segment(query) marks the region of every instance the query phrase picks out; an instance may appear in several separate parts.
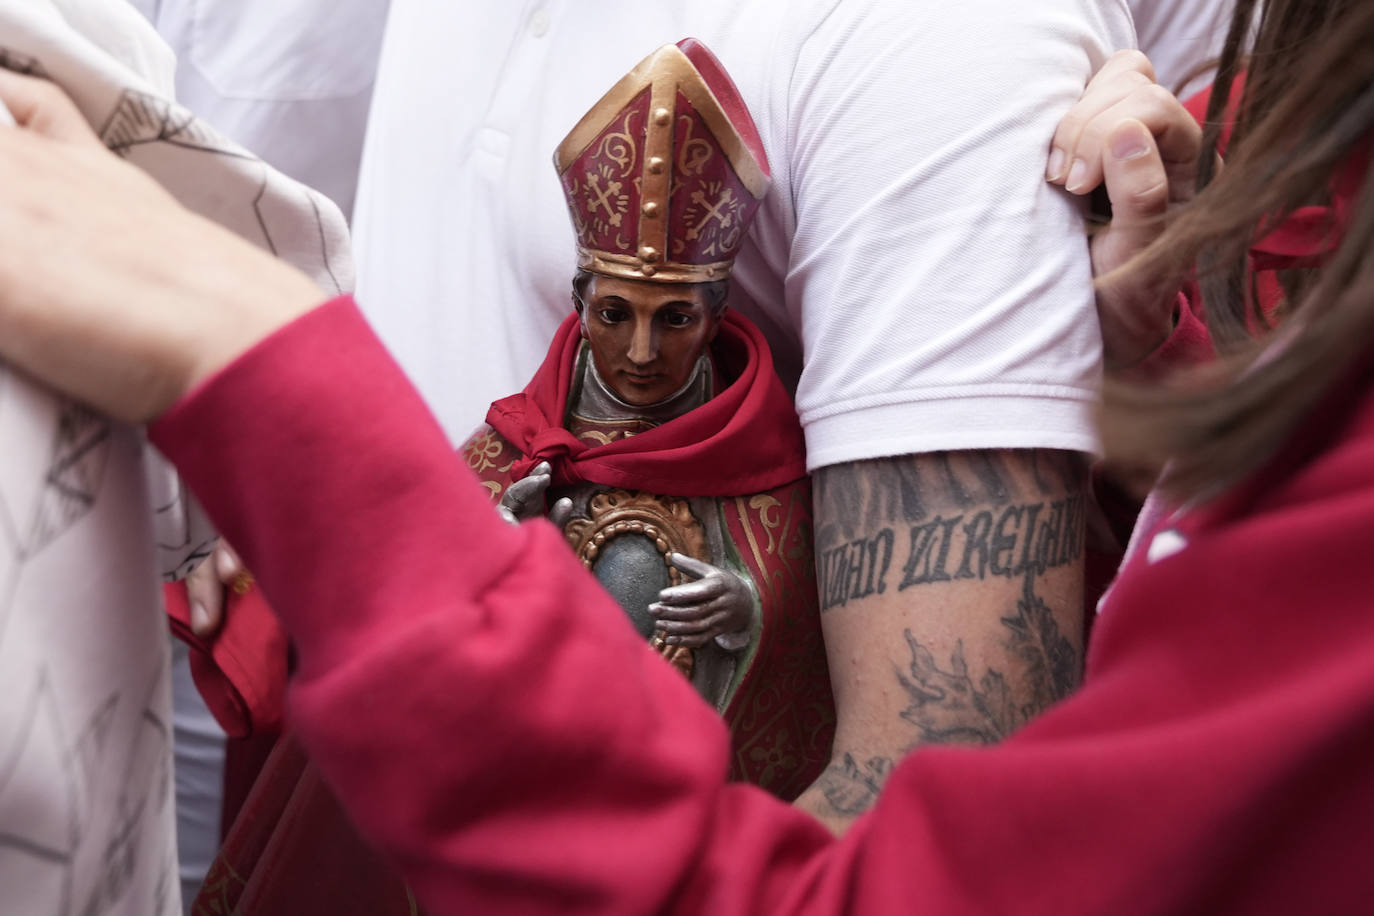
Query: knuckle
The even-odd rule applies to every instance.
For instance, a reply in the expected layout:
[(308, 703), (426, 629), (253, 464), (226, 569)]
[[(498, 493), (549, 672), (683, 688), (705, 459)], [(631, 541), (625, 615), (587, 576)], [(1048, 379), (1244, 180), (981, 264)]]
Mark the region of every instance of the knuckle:
[(1085, 126), (1081, 133), (1078, 146), (1081, 153), (1086, 153), (1101, 146), (1110, 128), (1106, 117), (1100, 116), (1095, 118)]
[(1157, 83), (1152, 82), (1139, 88), (1132, 94), (1141, 100), (1142, 104), (1162, 114), (1169, 114), (1179, 111), (1184, 111), (1181, 104), (1171, 91)]
[(1145, 215), (1161, 215), (1167, 210), (1169, 187), (1167, 180), (1160, 179), (1145, 187), (1136, 187), (1129, 191), (1127, 200), (1132, 210)]
[(1157, 85), (1150, 76), (1135, 70), (1130, 70), (1120, 74), (1118, 78), (1120, 79), (1122, 96), (1127, 97), (1134, 93), (1142, 91), (1149, 87)]
[(1145, 53), (1137, 49), (1126, 49), (1117, 52), (1113, 56), (1113, 60), (1130, 71), (1142, 74), (1154, 82), (1155, 76), (1155, 71), (1152, 63)]
[(1051, 145), (1062, 149), (1067, 153), (1071, 153), (1078, 142), (1086, 124), (1086, 120), (1076, 108), (1064, 116), (1057, 127)]
[(1091, 167), (1100, 165), (1109, 130), (1109, 126), (1104, 119), (1099, 117), (1090, 122), (1082, 131), (1073, 152), (1074, 159), (1082, 160)]

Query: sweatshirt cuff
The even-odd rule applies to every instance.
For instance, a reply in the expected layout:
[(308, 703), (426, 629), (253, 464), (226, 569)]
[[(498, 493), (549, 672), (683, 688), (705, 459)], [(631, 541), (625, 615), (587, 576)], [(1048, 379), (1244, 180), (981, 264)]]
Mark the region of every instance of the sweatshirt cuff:
[[(380, 622), (378, 604), (356, 599), (377, 580), (377, 570), (354, 570), (339, 558), (387, 564), (385, 579), (401, 582), (453, 577), (454, 566), (472, 565), (460, 579), (478, 594), (516, 554), (524, 536), (501, 521), (409, 381), (384, 349), (350, 297), (341, 295), (276, 331), (187, 395), (150, 427), (150, 439), (177, 467), (225, 538), (240, 552), (300, 649), (303, 670), (310, 644), (317, 659), (338, 658)], [(439, 556), (426, 545), (439, 536), (456, 549)]]

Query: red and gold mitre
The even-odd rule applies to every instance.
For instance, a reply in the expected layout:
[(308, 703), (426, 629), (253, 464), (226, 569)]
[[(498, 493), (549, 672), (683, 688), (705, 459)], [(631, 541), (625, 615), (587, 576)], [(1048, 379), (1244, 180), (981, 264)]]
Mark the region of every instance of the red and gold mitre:
[(578, 239), (579, 266), (595, 273), (625, 278), (688, 283), (726, 279), (771, 178), (759, 133), (733, 82), (710, 50), (694, 38), (658, 49), (621, 79), (581, 120), (559, 146), (554, 157)]

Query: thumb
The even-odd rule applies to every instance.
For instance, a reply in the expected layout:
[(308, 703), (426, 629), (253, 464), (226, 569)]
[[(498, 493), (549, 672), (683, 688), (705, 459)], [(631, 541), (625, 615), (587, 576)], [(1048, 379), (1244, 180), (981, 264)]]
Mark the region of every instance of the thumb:
[(1155, 240), (1163, 232), (1169, 200), (1169, 182), (1164, 163), (1154, 138), (1144, 123), (1129, 118), (1116, 126), (1108, 136), (1103, 164), (1105, 185), (1112, 207), (1112, 220), (1109, 231), (1111, 238), (1109, 263), (1099, 263), (1099, 275), (1119, 267)]
[(676, 569), (696, 579), (702, 578), (716, 572), (716, 567), (685, 554), (674, 552), (667, 555), (668, 562)]
[(86, 145), (100, 145), (99, 141), (74, 103), (62, 90), (49, 81), (19, 74), (0, 68), (0, 101), (17, 125), (52, 139)]

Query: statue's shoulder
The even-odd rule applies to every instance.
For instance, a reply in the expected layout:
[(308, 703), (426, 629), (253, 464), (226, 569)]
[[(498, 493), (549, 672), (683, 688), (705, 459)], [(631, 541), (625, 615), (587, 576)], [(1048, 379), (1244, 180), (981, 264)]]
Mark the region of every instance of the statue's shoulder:
[(523, 455), (515, 446), (488, 425), (483, 424), (459, 447), (458, 453), (485, 488), (489, 490), (493, 504), (497, 503), (512, 482), (512, 466)]

